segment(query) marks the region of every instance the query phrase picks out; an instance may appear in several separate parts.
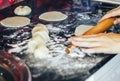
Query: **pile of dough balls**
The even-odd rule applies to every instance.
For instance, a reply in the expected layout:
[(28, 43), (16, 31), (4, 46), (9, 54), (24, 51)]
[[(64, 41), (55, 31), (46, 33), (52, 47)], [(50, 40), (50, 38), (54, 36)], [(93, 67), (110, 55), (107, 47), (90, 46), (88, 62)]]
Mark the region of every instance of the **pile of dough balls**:
[(14, 12), (16, 15), (25, 16), (30, 14), (32, 10), (31, 9), (29, 6), (19, 6), (15, 8)]
[(35, 57), (36, 58), (40, 58), (44, 57), (49, 54), (49, 49), (47, 48), (46, 43), (50, 40), (49, 33), (49, 32), (45, 25), (41, 24), (37, 24), (32, 30), (32, 37), (28, 43), (28, 48), (29, 52), (33, 53)]

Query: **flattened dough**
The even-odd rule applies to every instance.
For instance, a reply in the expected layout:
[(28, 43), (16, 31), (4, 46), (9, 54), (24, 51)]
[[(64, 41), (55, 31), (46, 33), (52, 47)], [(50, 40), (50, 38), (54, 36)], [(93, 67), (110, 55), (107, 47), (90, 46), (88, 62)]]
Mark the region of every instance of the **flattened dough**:
[(23, 17), (16, 16), (12, 17), (9, 17), (4, 19), (0, 21), (1, 25), (5, 26), (6, 27), (15, 27), (13, 28), (18, 27), (22, 27), (27, 25), (30, 24), (30, 19), (26, 17)]
[(78, 25), (80, 26), (76, 27), (74, 34), (77, 36), (80, 36), (81, 35), (88, 30), (94, 26), (88, 25)]
[(60, 21), (65, 20), (68, 16), (62, 13), (63, 12), (55, 11), (49, 11), (51, 12), (46, 12), (40, 15), (39, 18), (39, 19), (47, 21)]

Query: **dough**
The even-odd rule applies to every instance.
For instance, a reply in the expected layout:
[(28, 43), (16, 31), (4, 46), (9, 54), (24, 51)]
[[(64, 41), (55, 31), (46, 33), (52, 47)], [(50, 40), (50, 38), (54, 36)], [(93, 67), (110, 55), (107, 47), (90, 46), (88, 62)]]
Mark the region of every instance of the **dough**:
[(68, 16), (58, 11), (49, 11), (51, 12), (46, 12), (40, 15), (39, 18), (39, 19), (47, 21), (60, 21), (65, 20)]
[(49, 32), (46, 26), (42, 24), (37, 24), (32, 30), (32, 34), (38, 31), (46, 31), (48, 35), (49, 33)]
[(28, 51), (32, 53), (34, 53), (32, 54), (36, 57), (34, 58), (41, 58), (46, 57), (47, 54), (48, 56), (49, 51), (47, 47), (46, 46), (46, 41), (47, 43), (49, 39), (50, 40), (49, 36), (49, 32), (45, 25), (41, 24), (37, 24), (32, 30), (32, 37), (28, 43)]
[(19, 6), (15, 8), (14, 13), (17, 15), (26, 16), (24, 15), (29, 15), (31, 12), (32, 11), (30, 7), (28, 6)]
[(78, 25), (80, 26), (76, 27), (74, 34), (77, 36), (80, 36), (81, 35), (88, 30), (94, 26), (88, 25)]
[(27, 25), (30, 24), (30, 19), (26, 17), (23, 17), (16, 16), (12, 17), (9, 17), (4, 19), (0, 21), (1, 25), (5, 26), (6, 27), (15, 27), (13, 28), (18, 27), (22, 27)]
[(31, 38), (29, 42), (28, 43), (28, 48), (29, 52), (33, 53), (37, 46), (39, 45), (46, 46), (46, 44), (44, 40), (43, 41), (42, 37), (38, 36)]
[(42, 45), (44, 46), (39, 46), (35, 49), (34, 53), (34, 57), (37, 58), (44, 58), (49, 54), (49, 50), (46, 46)]
[(49, 35), (47, 35), (49, 34), (45, 32), (47, 31), (38, 31), (34, 33), (33, 32), (32, 37), (35, 37), (40, 36), (42, 40), (45, 40), (43, 41), (48, 42), (50, 39)]
[(32, 37), (40, 36), (45, 42), (48, 42), (50, 40), (49, 36), (49, 32), (45, 25), (41, 24), (37, 24), (32, 30)]

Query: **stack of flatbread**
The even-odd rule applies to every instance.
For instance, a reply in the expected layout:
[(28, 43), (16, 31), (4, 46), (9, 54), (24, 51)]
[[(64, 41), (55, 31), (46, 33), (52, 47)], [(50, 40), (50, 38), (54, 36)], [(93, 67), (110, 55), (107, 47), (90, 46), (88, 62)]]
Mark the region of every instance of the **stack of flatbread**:
[(35, 58), (41, 58), (46, 56), (47, 54), (48, 56), (49, 51), (47, 47), (46, 48), (46, 43), (50, 40), (49, 36), (49, 32), (45, 25), (41, 24), (37, 24), (32, 30), (32, 37), (29, 42), (28, 44), (28, 48), (30, 52), (34, 54)]

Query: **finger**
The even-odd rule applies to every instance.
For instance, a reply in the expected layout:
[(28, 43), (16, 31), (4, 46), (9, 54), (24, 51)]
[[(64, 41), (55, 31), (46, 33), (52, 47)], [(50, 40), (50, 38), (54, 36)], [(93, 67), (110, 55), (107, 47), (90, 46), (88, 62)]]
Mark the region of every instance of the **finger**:
[(98, 42), (80, 42), (72, 41), (72, 44), (76, 46), (83, 47), (88, 47), (86, 48), (91, 47), (97, 47), (102, 45)]
[(88, 42), (86, 41), (90, 42), (101, 41), (105, 38), (104, 35), (100, 34), (96, 35), (92, 36), (94, 35), (90, 36), (92, 35), (78, 37), (71, 37), (69, 40), (70, 43), (72, 41), (81, 42), (85, 41)]
[(96, 48), (82, 49), (84, 48), (80, 49), (83, 51), (81, 52), (88, 53), (105, 53), (104, 49), (100, 47)]
[(116, 18), (116, 21), (115, 19), (114, 24), (119, 24), (120, 22), (120, 18)]

